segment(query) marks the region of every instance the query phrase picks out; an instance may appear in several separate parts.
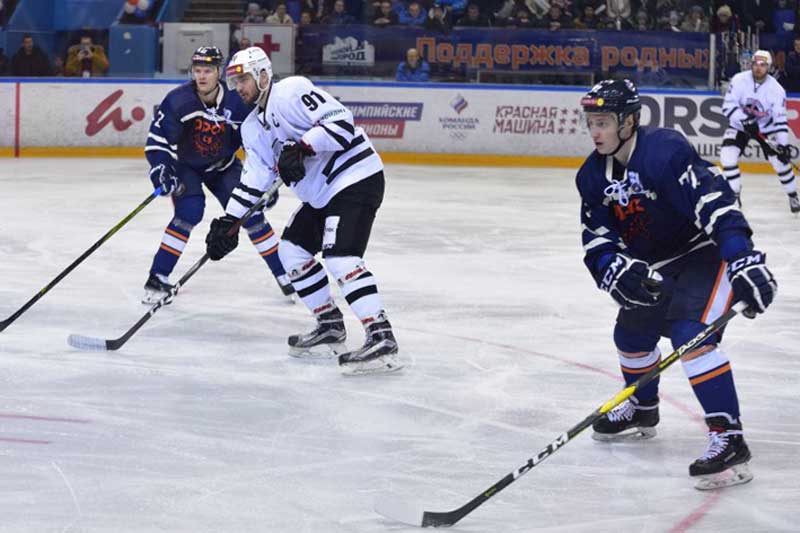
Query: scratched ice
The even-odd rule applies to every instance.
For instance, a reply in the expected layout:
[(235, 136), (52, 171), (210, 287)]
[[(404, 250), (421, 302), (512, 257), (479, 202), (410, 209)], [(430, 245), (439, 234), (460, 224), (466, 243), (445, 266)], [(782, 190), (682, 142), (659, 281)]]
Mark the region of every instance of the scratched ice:
[[(138, 302), (151, 260), (171, 211), (168, 200), (158, 199), (0, 336), (0, 532), (190, 531), (356, 533), (413, 530), (377, 517), (370, 508), (374, 494), (388, 490), (427, 501), (430, 510), (450, 510), (473, 498), (619, 390), (617, 358), (610, 337), (614, 305), (594, 287), (582, 264), (573, 171), (557, 169), (504, 169), (389, 166), (387, 197), (376, 224), (366, 261), (378, 280), (408, 366), (402, 374), (351, 380), (340, 376), (332, 362), (306, 363), (285, 356), (285, 337), (311, 325), (303, 307), (283, 305), (273, 281), (245, 238), (231, 258), (203, 267), (170, 306), (163, 309), (117, 353), (81, 353), (66, 346), (68, 333), (116, 338), (148, 309)], [(644, 443), (608, 446), (582, 435), (459, 523), (456, 530), (474, 532), (584, 531), (796, 531), (800, 498), (797, 322), (800, 305), (800, 221), (789, 215), (787, 202), (774, 176), (744, 175), (744, 206), (780, 285), (779, 298), (767, 314), (753, 321), (736, 318), (727, 332), (725, 346), (733, 361), (756, 480), (717, 494), (696, 492), (687, 475), (687, 465), (705, 449), (706, 439), (697, 404), (679, 366), (668, 369), (662, 381), (662, 420), (657, 438)], [(148, 195), (149, 185), (141, 160), (4, 160), (1, 168), (0, 315), (8, 316)], [(202, 255), (207, 222), (222, 211), (212, 199), (175, 273), (183, 272)], [(287, 190), (269, 218), (280, 228), (297, 202)], [(362, 342), (360, 326), (349, 316), (350, 346)]]

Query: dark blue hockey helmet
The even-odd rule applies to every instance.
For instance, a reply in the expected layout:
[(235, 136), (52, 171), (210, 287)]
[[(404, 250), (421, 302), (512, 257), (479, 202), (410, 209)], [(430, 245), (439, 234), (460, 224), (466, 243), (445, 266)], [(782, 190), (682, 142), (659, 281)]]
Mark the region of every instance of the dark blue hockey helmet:
[(635, 122), (638, 125), (638, 112), (642, 109), (638, 91), (635, 84), (629, 79), (617, 80), (607, 79), (598, 83), (580, 100), (584, 113), (611, 113), (616, 115), (619, 126), (623, 125), (625, 117), (633, 114)]
[(215, 66), (219, 69), (222, 67), (224, 60), (223, 54), (221, 53), (220, 49), (214, 46), (203, 46), (196, 49), (191, 58), (191, 65)]

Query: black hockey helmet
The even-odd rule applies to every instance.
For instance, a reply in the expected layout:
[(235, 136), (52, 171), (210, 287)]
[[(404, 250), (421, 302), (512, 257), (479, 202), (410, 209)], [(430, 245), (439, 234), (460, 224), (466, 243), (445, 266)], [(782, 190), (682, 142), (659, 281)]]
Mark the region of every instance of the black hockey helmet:
[(224, 60), (223, 54), (221, 53), (220, 49), (214, 46), (202, 46), (195, 50), (191, 59), (191, 65), (216, 66), (219, 70), (222, 67)]
[[(607, 79), (598, 83), (580, 100), (584, 113), (596, 112), (603, 113), (614, 113), (617, 117), (619, 127), (623, 125), (625, 117), (632, 114), (637, 114), (642, 109), (638, 91), (635, 84), (629, 79), (617, 80)], [(638, 125), (638, 115), (634, 115), (635, 125)]]

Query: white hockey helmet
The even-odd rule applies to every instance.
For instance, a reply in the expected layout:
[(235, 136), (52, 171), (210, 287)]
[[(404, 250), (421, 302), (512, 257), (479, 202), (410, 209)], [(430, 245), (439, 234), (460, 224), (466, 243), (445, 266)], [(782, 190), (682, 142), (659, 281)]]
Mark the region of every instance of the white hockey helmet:
[[(258, 89), (263, 92), (268, 88), (273, 76), (271, 61), (263, 49), (259, 47), (253, 46), (240, 51), (233, 55), (226, 69), (226, 82), (229, 89), (234, 91), (236, 78), (244, 75), (251, 74), (256, 82)], [(259, 86), (259, 76), (262, 71), (266, 71), (269, 79), (266, 87)]]
[(765, 63), (767, 67), (771, 67), (773, 62), (771, 53), (766, 50), (758, 50), (752, 54), (752, 63), (761, 62)]

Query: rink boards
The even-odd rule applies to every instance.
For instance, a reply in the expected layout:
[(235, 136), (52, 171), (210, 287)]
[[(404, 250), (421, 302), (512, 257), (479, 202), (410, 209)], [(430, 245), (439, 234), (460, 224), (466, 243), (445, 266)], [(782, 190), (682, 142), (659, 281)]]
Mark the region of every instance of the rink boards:
[[(366, 130), (387, 162), (456, 165), (540, 166), (578, 166), (592, 146), (582, 122), (579, 101), (586, 88), (551, 88), (487, 85), (385, 83), (322, 81), (318, 84), (352, 109), (356, 122)], [(141, 157), (150, 121), (159, 102), (182, 80), (73, 80), (65, 79), (12, 79), (0, 82), (0, 156)], [(711, 92), (647, 91), (642, 94), (642, 123), (677, 129), (687, 136), (702, 156), (716, 162), (726, 121), (721, 112), (722, 96)], [(788, 99), (787, 104), (792, 141), (796, 143), (800, 130), (800, 99)], [(752, 171), (769, 171), (755, 145), (744, 155)]]

